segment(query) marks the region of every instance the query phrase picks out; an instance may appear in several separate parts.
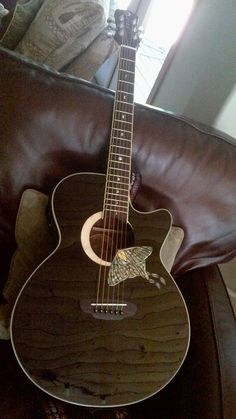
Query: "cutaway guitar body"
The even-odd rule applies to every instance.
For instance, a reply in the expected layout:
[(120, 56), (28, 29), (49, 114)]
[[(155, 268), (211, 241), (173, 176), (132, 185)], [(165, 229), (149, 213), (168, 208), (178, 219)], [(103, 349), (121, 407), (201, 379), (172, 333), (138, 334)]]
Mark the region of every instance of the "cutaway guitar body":
[[(54, 252), (38, 267), (28, 280), (17, 299), (11, 320), (11, 337), (15, 353), (19, 363), (27, 375), (38, 387), (55, 397), (71, 403), (87, 406), (115, 406), (133, 403), (144, 399), (162, 389), (175, 375), (184, 361), (189, 343), (189, 319), (184, 300), (176, 284), (164, 267), (160, 259), (160, 251), (171, 226), (171, 217), (168, 211), (160, 210), (150, 213), (142, 213), (135, 211), (131, 205), (129, 210), (128, 239), (127, 249), (112, 255), (111, 260), (118, 260), (118, 266), (97, 256), (96, 242), (102, 241), (98, 247), (104, 246), (104, 230), (107, 226), (98, 218), (102, 213), (104, 192), (106, 179), (105, 175), (86, 173), (68, 176), (57, 185), (52, 194), (51, 207), (53, 220), (58, 237), (58, 245)], [(121, 280), (116, 273), (120, 263), (124, 269)], [(108, 275), (112, 268), (114, 284), (108, 284)], [(120, 236), (114, 232), (115, 228), (110, 233), (119, 244)], [(136, 269), (140, 269), (140, 276), (133, 276)]]
[(184, 300), (176, 284), (163, 265), (161, 259), (161, 249), (171, 227), (171, 215), (166, 209), (144, 214), (133, 209), (129, 199), (130, 187), (133, 129), (135, 56), (138, 43), (137, 34), (137, 17), (128, 11), (116, 11), (115, 16), (118, 28), (116, 36), (121, 45), (120, 51), (117, 89), (115, 97), (106, 175), (88, 173), (71, 175), (62, 180), (53, 191), (51, 198), (51, 217), (59, 243), (54, 251), (33, 273), (21, 291), (14, 307), (11, 322), (11, 337), (14, 350), (19, 363), (26, 374), (38, 387), (55, 397), (71, 403), (87, 406), (107, 407), (130, 404), (144, 399), (162, 389), (175, 375), (184, 361), (189, 343), (189, 317)]

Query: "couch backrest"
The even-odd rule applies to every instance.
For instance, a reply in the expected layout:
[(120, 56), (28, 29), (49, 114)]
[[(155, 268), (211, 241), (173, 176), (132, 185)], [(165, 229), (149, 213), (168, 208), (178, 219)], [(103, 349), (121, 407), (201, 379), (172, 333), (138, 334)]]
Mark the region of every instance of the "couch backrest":
[[(2, 275), (6, 274), (15, 244), (14, 237), (14, 225), (20, 198), (24, 189), (32, 187), (48, 194), (59, 180), (70, 173), (84, 171), (105, 172), (114, 93), (75, 78), (55, 72), (28, 61), (7, 50), (0, 49), (0, 160), (1, 164), (0, 179), (0, 267)], [(135, 105), (133, 157), (135, 164), (142, 176), (142, 183), (134, 205), (141, 210), (149, 210), (164, 207), (169, 209), (173, 216), (173, 223), (182, 227), (185, 231), (185, 237), (173, 268), (173, 274), (178, 275), (190, 269), (226, 260), (236, 255), (236, 148), (226, 136), (209, 132), (204, 128), (162, 111), (147, 106)]]

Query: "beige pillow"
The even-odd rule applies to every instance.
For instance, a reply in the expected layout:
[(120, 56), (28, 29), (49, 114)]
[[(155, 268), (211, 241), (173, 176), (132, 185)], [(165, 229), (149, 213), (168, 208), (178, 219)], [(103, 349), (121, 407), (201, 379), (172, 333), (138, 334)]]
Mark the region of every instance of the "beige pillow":
[(102, 31), (106, 25), (103, 9), (95, 0), (74, 0), (72, 3), (71, 0), (45, 0), (38, 11), (30, 26), (15, 49), (18, 52), (38, 62), (47, 64), (57, 70), (60, 70), (69, 63), (90, 45), (93, 41)]
[[(55, 240), (49, 230), (46, 215), (46, 211), (48, 203), (48, 199), (47, 195), (32, 189), (26, 189), (22, 195), (16, 219), (15, 233), (17, 248), (12, 258), (8, 279), (3, 291), (3, 296), (8, 304), (0, 305), (0, 339), (9, 339), (9, 325), (11, 312), (18, 294), (27, 279), (40, 263), (52, 252), (56, 245)], [(182, 242), (184, 235), (183, 230), (173, 225), (162, 247), (161, 256), (163, 262), (167, 270), (170, 271), (173, 265), (174, 260)]]
[(4, 47), (9, 49), (14, 50), (26, 32), (41, 6), (44, 0), (18, 0), (14, 8), (3, 20), (4, 29), (0, 31), (0, 44)]
[(22, 195), (16, 220), (15, 233), (17, 248), (12, 258), (8, 279), (3, 291), (3, 295), (8, 304), (0, 305), (0, 338), (5, 339), (9, 338), (8, 328), (11, 312), (18, 294), (27, 279), (33, 271), (51, 252), (55, 246), (54, 240), (49, 230), (45, 213), (48, 202), (48, 197), (44, 194), (32, 189), (27, 189)]
[(0, 28), (0, 45), (9, 49), (14, 50), (28, 58), (38, 62), (40, 64), (45, 64), (57, 70), (89, 80), (93, 78), (97, 70), (110, 55), (117, 49), (117, 45), (113, 38), (108, 37), (104, 29), (106, 25), (104, 11), (103, 7), (95, 0), (76, 0), (72, 2), (69, 0), (18, 0), (15, 7), (8, 16), (2, 19), (3, 23), (2, 28)]

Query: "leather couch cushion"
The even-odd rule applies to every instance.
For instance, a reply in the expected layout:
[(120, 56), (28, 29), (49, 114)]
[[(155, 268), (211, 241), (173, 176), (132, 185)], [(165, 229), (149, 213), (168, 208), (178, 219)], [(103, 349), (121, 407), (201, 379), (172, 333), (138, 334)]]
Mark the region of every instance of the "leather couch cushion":
[[(1, 276), (5, 277), (9, 268), (10, 259), (15, 247), (14, 230), (15, 219), (22, 192), (27, 188), (33, 188), (48, 194), (59, 180), (70, 173), (84, 171), (105, 172), (114, 93), (81, 80), (55, 72), (26, 60), (7, 50), (0, 49), (0, 158), (1, 162), (0, 183), (0, 261)], [(135, 111), (133, 155), (135, 165), (142, 175), (142, 185), (136, 197), (135, 206), (140, 209), (150, 211), (164, 206), (172, 212), (174, 224), (183, 228), (185, 232), (185, 237), (172, 270), (174, 275), (178, 275), (190, 269), (226, 260), (236, 254), (236, 148), (221, 135), (211, 133), (189, 122), (162, 111), (146, 106), (136, 105)]]

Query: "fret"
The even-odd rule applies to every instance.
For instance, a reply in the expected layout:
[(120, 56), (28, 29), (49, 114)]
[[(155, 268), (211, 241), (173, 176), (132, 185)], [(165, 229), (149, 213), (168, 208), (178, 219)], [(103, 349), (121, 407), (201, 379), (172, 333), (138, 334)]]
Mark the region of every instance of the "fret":
[[(122, 191), (127, 191), (127, 186), (130, 186), (126, 183), (128, 182), (113, 181), (110, 181), (110, 184), (114, 184), (117, 183), (117, 186), (108, 186), (109, 189), (113, 189), (117, 190), (118, 189)], [(123, 188), (119, 186), (126, 186), (126, 188)]]
[[(119, 131), (127, 133), (132, 134), (132, 130), (126, 130), (122, 128), (117, 128), (113, 127), (113, 130)], [(121, 139), (125, 140), (126, 141), (131, 141), (128, 139), (126, 139), (122, 137)]]
[[(112, 182), (108, 182), (107, 186), (109, 189), (108, 193), (113, 195), (113, 197), (115, 196), (117, 192), (114, 192), (118, 190), (123, 194), (121, 195), (126, 195), (127, 200), (128, 199), (130, 192), (130, 186), (128, 182), (126, 183), (120, 184), (122, 183), (117, 184), (116, 188), (113, 184), (113, 186), (111, 185), (115, 182), (110, 181)], [(121, 187), (122, 185), (123, 187), (123, 188)]]
[(120, 68), (120, 71), (122, 71), (126, 73), (129, 73), (135, 75), (135, 72), (133, 71)]
[(114, 118), (113, 121), (121, 122), (125, 124), (128, 124), (133, 125), (133, 123), (128, 121), (122, 120), (121, 120)]
[(106, 207), (108, 205), (112, 207), (117, 207), (123, 209), (127, 209), (128, 207), (128, 205), (123, 205), (125, 206), (121, 205), (119, 204), (121, 203), (116, 203), (114, 204), (110, 203), (106, 203)]
[[(130, 148), (132, 144), (132, 139), (130, 138), (120, 137), (117, 135), (112, 135), (112, 140), (114, 139), (116, 140), (115, 142), (113, 141), (112, 143), (112, 147), (122, 147), (122, 146), (127, 149), (125, 150), (130, 150)], [(117, 141), (118, 139), (119, 140), (119, 144)], [(129, 133), (132, 134), (132, 132)], [(127, 145), (128, 147), (125, 146)], [(127, 132), (126, 133), (127, 135)]]
[(124, 114), (133, 115), (133, 113), (131, 112), (129, 112), (122, 110), (115, 109), (115, 112), (124, 113)]
[(114, 114), (114, 121), (119, 121), (117, 122), (124, 123), (122, 122), (126, 123), (133, 124), (133, 120), (131, 116), (132, 115), (126, 112), (125, 114), (125, 112), (116, 110)]
[(135, 49), (134, 47), (123, 44), (121, 44), (121, 48), (128, 49), (130, 49), (136, 51), (136, 47)]
[[(113, 136), (111, 137), (117, 140), (126, 141), (126, 142), (128, 141), (131, 145), (131, 139), (127, 139), (124, 137)], [(124, 149), (128, 149), (127, 150), (131, 148), (129, 147), (122, 146), (118, 144), (110, 144), (114, 147), (119, 147)]]
[(105, 205), (104, 210), (112, 211), (110, 212), (115, 212), (117, 216), (119, 214), (117, 213), (122, 213), (127, 215), (127, 211), (121, 211), (118, 209), (105, 208), (107, 207)]
[[(132, 92), (128, 92), (124, 90), (117, 90), (117, 94), (119, 95), (119, 93), (124, 93), (125, 95), (129, 95), (134, 96), (134, 93)], [(127, 103), (133, 106), (133, 98), (134, 97), (130, 98), (132, 100), (132, 104), (131, 102), (124, 102)]]
[(133, 107), (133, 103), (131, 103), (119, 100), (120, 99), (116, 99), (116, 103), (122, 103)]
[[(116, 186), (118, 187), (110, 186), (108, 184), (107, 188), (112, 190), (114, 191), (108, 192), (107, 193), (108, 195), (112, 195), (113, 197), (116, 196), (117, 192), (117, 190), (119, 191), (119, 195), (117, 195), (117, 197), (122, 196), (122, 197), (126, 197), (126, 199), (128, 195), (129, 197), (130, 192), (130, 188), (128, 187), (125, 189), (121, 188), (119, 183), (119, 185)], [(122, 185), (129, 186), (128, 184), (124, 184)], [(123, 192), (122, 194), (120, 193)]]
[[(117, 175), (113, 174), (108, 174), (108, 176), (110, 176), (122, 178), (130, 180), (130, 179), (129, 175), (127, 178), (127, 176), (123, 176), (119, 174), (120, 175), (116, 174)], [(118, 183), (119, 185), (119, 180), (118, 182), (114, 181), (111, 182), (115, 183)]]
[[(106, 197), (106, 203), (109, 205), (114, 205), (119, 206), (123, 208), (126, 207), (127, 209), (128, 204), (127, 197), (128, 197), (127, 195), (120, 198), (119, 196), (113, 196), (113, 198), (109, 197)], [(112, 201), (110, 202), (107, 201)]]
[(110, 200), (118, 202), (120, 200), (121, 204), (122, 203), (126, 202), (127, 198), (127, 194), (120, 194), (120, 190), (117, 189), (115, 193), (113, 192), (114, 193), (109, 193), (110, 197), (108, 196), (107, 195), (106, 200)]
[(105, 204), (105, 207), (104, 205), (105, 210), (110, 211), (115, 211), (113, 212), (119, 213), (121, 212), (128, 215), (128, 212), (129, 206), (125, 208), (123, 207), (114, 206), (110, 204)]
[[(129, 186), (129, 182), (125, 181), (126, 182), (122, 182), (121, 180), (109, 180), (109, 184), (110, 184), (109, 188), (113, 188), (117, 189), (120, 188), (121, 190), (120, 186), (125, 186), (125, 187)], [(123, 178), (129, 180), (130, 178), (126, 176), (114, 175), (110, 175), (119, 179)]]
[[(130, 147), (121, 146), (119, 145), (111, 144), (111, 147), (122, 148), (120, 149), (130, 150)], [(124, 138), (116, 137), (114, 138), (122, 139)], [(114, 154), (113, 151), (112, 153)]]
[(117, 94), (117, 101), (122, 102), (129, 105), (132, 105), (132, 109), (133, 107), (133, 96), (134, 94), (130, 92), (122, 90), (119, 90)]
[(130, 163), (124, 162), (125, 161), (114, 160), (110, 160), (111, 162), (116, 163), (123, 165), (127, 165), (130, 166)]
[[(111, 157), (110, 161), (116, 163), (125, 164), (129, 164), (130, 162), (130, 152), (129, 155), (125, 154), (118, 153), (112, 152), (111, 153)], [(128, 161), (128, 162), (126, 161), (127, 159)]]
[[(117, 97), (115, 109), (123, 109), (131, 112), (132, 114), (134, 109), (133, 104), (133, 98), (127, 96), (128, 92), (124, 93), (120, 93), (118, 97)], [(127, 108), (126, 109), (126, 105), (130, 105), (133, 107), (131, 108), (129, 107)]]
[(129, 172), (129, 170), (125, 169), (115, 168), (111, 166), (108, 168), (111, 170), (115, 170), (116, 172), (116, 170), (125, 172)]
[[(121, 82), (125, 81), (129, 81), (130, 83), (134, 84), (134, 74), (133, 76), (132, 72), (127, 73), (126, 70), (121, 70), (126, 73), (124, 74), (119, 74), (119, 81)], [(127, 92), (127, 91), (126, 89), (126, 93), (133, 94), (134, 89), (130, 89), (132, 90), (131, 92)], [(117, 87), (121, 87), (125, 88), (125, 86), (119, 86)], [(119, 91), (124, 89), (118, 89)]]
[[(125, 108), (125, 105), (128, 105), (133, 107), (129, 109), (132, 111), (133, 111), (134, 105), (133, 90), (132, 88), (132, 93), (130, 88), (129, 90), (131, 91), (126, 90), (122, 88), (121, 91), (118, 92), (116, 96), (115, 104), (117, 104), (117, 102), (121, 104), (120, 106), (124, 106)], [(126, 86), (124, 87), (128, 87), (130, 86)]]
[(132, 64), (128, 63), (127, 63), (124, 65), (118, 70), (117, 87), (118, 88), (119, 88), (118, 84), (121, 79), (121, 81), (125, 78), (126, 81), (127, 77), (130, 82), (130, 83), (134, 85), (135, 78), (134, 67)]
[(111, 157), (115, 157), (115, 159), (117, 155), (118, 156), (118, 160), (113, 160), (115, 161), (119, 161), (119, 163), (122, 163), (123, 161), (123, 159), (128, 159), (130, 162), (130, 153), (128, 154), (117, 153), (112, 151), (111, 154), (112, 154)]
[[(109, 185), (111, 186), (107, 186), (111, 189), (117, 189), (125, 191), (127, 190), (127, 186), (129, 186), (129, 183), (120, 181), (119, 179), (119, 181), (113, 180), (109, 180)], [(115, 175), (115, 177), (118, 177), (118, 175)], [(122, 186), (125, 186), (125, 188), (122, 188)], [(122, 177), (121, 175), (120, 178)], [(112, 176), (114, 176), (113, 174)]]
[[(132, 138), (132, 130), (126, 130), (122, 128), (117, 128), (113, 127), (113, 130), (120, 131), (121, 136), (120, 139), (124, 141), (127, 141), (131, 142)], [(123, 133), (125, 133), (127, 137), (127, 134), (130, 134), (131, 138), (125, 138), (123, 135)], [(116, 137), (115, 135), (114, 138)]]
[(121, 81), (120, 79), (119, 82), (124, 83), (126, 83), (130, 85), (135, 85), (133, 84), (135, 83), (131, 82), (124, 80)]
[(129, 59), (124, 57), (120, 57), (120, 61), (121, 60), (125, 61), (123, 60), (130, 62), (135, 63), (135, 60)]
[[(127, 198), (127, 194), (125, 195), (119, 193), (118, 198), (121, 198), (119, 197), (123, 198), (122, 197)], [(107, 191), (107, 195), (115, 196), (115, 193), (113, 192), (114, 193), (108, 192)], [(109, 199), (111, 198), (107, 198), (105, 199)], [(128, 190), (127, 192), (129, 192)]]
[[(117, 94), (122, 93), (123, 93), (134, 96), (134, 93), (132, 92), (130, 92), (122, 90), (117, 89)], [(132, 104), (133, 106), (133, 101)]]

